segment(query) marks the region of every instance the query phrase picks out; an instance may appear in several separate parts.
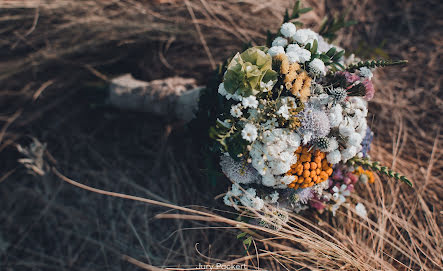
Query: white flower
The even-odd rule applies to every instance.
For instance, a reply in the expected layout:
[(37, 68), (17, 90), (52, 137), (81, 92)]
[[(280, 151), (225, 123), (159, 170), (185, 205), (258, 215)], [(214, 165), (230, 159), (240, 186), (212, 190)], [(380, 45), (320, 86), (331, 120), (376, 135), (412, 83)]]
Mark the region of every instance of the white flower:
[(358, 203), (355, 207), (355, 212), (356, 210), (357, 215), (363, 218), (366, 218), (367, 216), (367, 211), (365, 207), (362, 203)]
[(334, 151), (334, 150), (338, 149), (339, 146), (337, 141), (335, 137), (330, 137), (329, 140), (329, 147), (327, 151), (328, 152)]
[(306, 31), (303, 30), (305, 29), (301, 29), (297, 31), (296, 32), (292, 37), (295, 41), (303, 45), (305, 45), (306, 44), (309, 37)]
[(350, 191), (348, 190), (347, 189), (347, 185), (343, 184), (342, 184), (339, 189), (337, 186), (335, 186), (332, 189), (334, 193), (333, 196), (333, 198), (336, 202), (341, 203), (345, 202), (347, 200), (344, 198), (350, 195)]
[(240, 196), (243, 192), (241, 189), (240, 185), (239, 185), (236, 183), (234, 183), (231, 188), (231, 192), (230, 190), (232, 196), (236, 196), (236, 197)]
[(336, 164), (340, 162), (341, 159), (341, 155), (340, 151), (336, 149), (337, 150), (331, 151), (333, 152), (328, 153), (326, 157), (328, 162), (332, 164)]
[(281, 183), (282, 184), (286, 186), (293, 182), (295, 180), (295, 176), (291, 175), (286, 175), (282, 177), (279, 180)]
[(258, 102), (255, 96), (251, 95), (251, 96), (244, 98), (243, 97), (242, 103), (245, 108), (249, 108), (247, 107), (253, 108), (257, 108), (258, 104)]
[(362, 141), (362, 136), (358, 133), (355, 133), (351, 134), (348, 138), (347, 143), (348, 145), (357, 147), (360, 146), (360, 145)]
[(274, 83), (271, 79), (270, 81), (267, 82), (269, 83), (264, 83), (262, 80), (260, 83), (260, 87), (264, 93), (265, 92), (271, 91), (274, 85)]
[(290, 23), (285, 23), (281, 26), (280, 31), (281, 34), (285, 37), (292, 37), (295, 33), (296, 35), (296, 26), (292, 23), (288, 22)]
[(311, 72), (317, 75), (325, 75), (326, 73), (326, 69), (325, 65), (322, 60), (315, 58), (317, 59), (315, 59), (309, 63), (309, 67)]
[(230, 111), (230, 113), (233, 117), (238, 118), (241, 116), (242, 116), (241, 105), (242, 104), (238, 104), (236, 105), (232, 105)]
[(347, 126), (343, 124), (339, 126), (339, 132), (342, 136), (347, 137), (354, 133), (355, 133), (355, 129), (351, 126)]
[(280, 54), (284, 54), (285, 52), (284, 48), (281, 46), (274, 46), (270, 48), (267, 53), (271, 55), (273, 57), (274, 57)]
[(271, 194), (270, 193), (271, 203), (276, 203), (278, 201), (279, 197), (279, 193), (276, 191), (274, 192)]
[(247, 123), (243, 129), (241, 135), (242, 133), (242, 138), (250, 142), (254, 142), (257, 137), (257, 129), (254, 125)]
[(289, 51), (291, 52), (287, 52), (286, 54), (288, 58), (289, 63), (296, 63), (300, 62), (299, 56), (298, 55), (296, 51)]
[(289, 107), (285, 104), (283, 104), (276, 113), (280, 115), (287, 120), (289, 119), (290, 115), (289, 111)]
[(256, 196), (256, 192), (255, 189), (251, 188), (248, 188), (240, 198), (240, 202), (246, 207), (252, 208), (257, 210), (261, 210), (264, 206), (264, 201)]
[(342, 149), (341, 156), (343, 161), (345, 162), (350, 159), (354, 157), (357, 153), (357, 148), (353, 146), (351, 146), (347, 148), (343, 150)]
[(272, 46), (279, 46), (286, 47), (284, 46), (288, 45), (288, 40), (285, 38), (281, 37), (277, 37), (277, 39), (276, 37), (272, 43)]
[(251, 199), (251, 206), (249, 206), (256, 210), (261, 210), (264, 206), (264, 202), (261, 198), (255, 197)]
[(286, 53), (293, 52), (297, 52), (298, 50), (303, 49), (297, 44), (289, 44), (286, 49)]
[(331, 127), (335, 127), (339, 126), (343, 119), (343, 117), (342, 112), (343, 114), (342, 106), (339, 104), (337, 104), (331, 108), (328, 113), (328, 116), (330, 124)]
[(266, 186), (271, 187), (275, 186), (276, 182), (276, 181), (273, 175), (268, 172), (267, 174), (266, 172), (266, 174), (262, 176), (262, 184)]
[(301, 138), (299, 134), (294, 132), (292, 132), (288, 135), (287, 140), (288, 144), (293, 148), (297, 149), (300, 146), (301, 142)]
[(365, 67), (361, 67), (359, 70), (360, 74), (360, 76), (366, 78), (371, 79), (373, 77), (373, 73), (372, 72), (369, 68)]
[(303, 45), (310, 43), (312, 44), (314, 40), (318, 40), (318, 34), (313, 31), (309, 29), (301, 29), (297, 31), (296, 32), (292, 37), (295, 41)]
[(299, 58), (301, 63), (303, 63), (310, 60), (311, 58), (311, 52), (305, 49), (301, 49), (297, 52), (299, 56)]
[(287, 47), (286, 51), (289, 61), (292, 63), (296, 62), (303, 63), (310, 60), (311, 56), (311, 52), (303, 48), (296, 44), (291, 44)]

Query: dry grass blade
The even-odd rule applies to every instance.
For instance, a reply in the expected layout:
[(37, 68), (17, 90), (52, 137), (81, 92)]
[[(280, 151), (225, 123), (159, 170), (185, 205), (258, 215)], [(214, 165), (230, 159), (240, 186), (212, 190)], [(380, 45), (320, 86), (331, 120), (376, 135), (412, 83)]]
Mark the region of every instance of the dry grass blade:
[[(358, 25), (340, 32), (337, 42), (349, 51), (354, 51), (365, 59), (384, 57), (409, 60), (409, 66), (380, 69), (374, 77), (376, 94), (369, 111), (373, 113), (368, 120), (375, 135), (371, 156), (413, 180), (415, 192), (389, 179), (379, 178), (374, 185), (359, 187), (360, 193), (352, 199), (367, 206), (369, 216), (367, 220), (358, 219), (351, 207), (342, 208), (339, 217), (291, 215), (289, 224), (279, 232), (237, 222), (214, 196), (225, 192), (225, 182), (214, 186), (200, 175), (200, 157), (192, 144), (192, 133), (171, 126), (155, 116), (113, 110), (102, 106), (101, 92), (107, 80), (117, 74), (132, 73), (136, 78), (147, 81), (176, 75), (195, 78), (203, 85), (212, 74), (211, 67), (240, 50), (245, 43), (264, 44), (266, 30), (276, 30), (281, 22), (283, 11), (292, 4), (282, 0), (208, 0), (164, 1), (136, 0), (114, 1), (72, 0), (0, 1), (0, 142), (0, 197), (2, 201), (0, 233), (0, 269), (81, 270), (138, 270), (144, 267), (160, 266), (185, 270), (208, 262), (241, 263), (271, 270), (311, 269), (316, 270), (440, 270), (442, 265), (443, 237), (442, 233), (443, 155), (441, 126), (443, 69), (440, 59), (443, 54), (441, 8), (440, 1), (388, 1), (376, 0), (304, 1), (304, 5), (313, 7), (314, 11), (300, 18), (314, 30), (322, 18), (347, 10), (348, 17), (360, 21)], [(27, 144), (29, 134), (45, 143), (62, 171), (90, 187), (100, 187), (105, 191), (119, 191), (122, 198), (139, 199), (148, 197), (153, 200), (138, 202), (101, 196), (61, 183), (54, 175), (43, 171), (39, 178), (26, 175), (16, 162), (24, 157), (17, 153), (14, 146)], [(236, 239), (240, 226), (254, 237), (254, 246), (245, 254), (241, 241)], [(212, 210), (201, 206), (215, 206)]]

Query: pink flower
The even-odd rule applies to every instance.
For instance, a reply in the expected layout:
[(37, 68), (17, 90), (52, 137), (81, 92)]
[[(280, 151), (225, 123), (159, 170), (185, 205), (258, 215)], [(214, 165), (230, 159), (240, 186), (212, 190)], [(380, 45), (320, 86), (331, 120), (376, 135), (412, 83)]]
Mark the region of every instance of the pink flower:
[(357, 75), (346, 71), (344, 72), (336, 72), (339, 74), (344, 75), (347, 81), (352, 84), (353, 83), (354, 83), (359, 80), (360, 80), (360, 77)]
[(348, 178), (350, 178), (352, 184), (355, 184), (358, 180), (358, 176), (357, 176), (351, 172), (348, 172), (347, 175)]
[(369, 101), (370, 100), (373, 98), (375, 91), (373, 84), (372, 84), (371, 80), (367, 79), (366, 79), (363, 81), (362, 82), (366, 89), (366, 96), (365, 94), (364, 98)]

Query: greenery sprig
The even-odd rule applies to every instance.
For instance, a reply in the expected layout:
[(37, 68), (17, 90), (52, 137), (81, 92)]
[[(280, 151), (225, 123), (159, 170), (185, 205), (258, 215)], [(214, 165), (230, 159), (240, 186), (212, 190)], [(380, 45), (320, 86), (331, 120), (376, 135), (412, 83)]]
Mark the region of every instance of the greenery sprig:
[(331, 66), (334, 71), (337, 70), (343, 70), (344, 66), (340, 63), (340, 60), (346, 51), (342, 50), (338, 51), (337, 48), (333, 47), (330, 49), (325, 53), (321, 53), (319, 56), (320, 60), (322, 60), (326, 66)]
[(216, 126), (211, 126), (209, 129), (209, 137), (213, 139), (220, 143), (220, 144), (225, 150), (226, 152), (228, 149), (228, 145), (226, 141), (231, 135), (233, 135), (236, 130), (235, 126), (233, 125), (229, 128), (224, 125), (223, 124), (223, 123), (218, 120), (217, 121)]
[(352, 64), (347, 67), (346, 70), (351, 72), (362, 67), (374, 68), (379, 67), (383, 67), (390, 66), (407, 64), (409, 62), (406, 60), (398, 60), (396, 61), (386, 60), (380, 59), (382, 60), (376, 60), (368, 61), (370, 60), (365, 61), (361, 61), (355, 64)]
[(396, 179), (405, 183), (411, 187), (413, 187), (413, 185), (411, 181), (406, 177), (385, 166), (381, 166), (379, 162), (377, 161), (370, 161), (369, 159), (365, 158), (359, 158), (355, 157), (355, 158), (350, 159), (348, 163), (352, 165), (358, 165), (364, 168), (365, 169), (369, 169), (390, 177), (392, 177)]

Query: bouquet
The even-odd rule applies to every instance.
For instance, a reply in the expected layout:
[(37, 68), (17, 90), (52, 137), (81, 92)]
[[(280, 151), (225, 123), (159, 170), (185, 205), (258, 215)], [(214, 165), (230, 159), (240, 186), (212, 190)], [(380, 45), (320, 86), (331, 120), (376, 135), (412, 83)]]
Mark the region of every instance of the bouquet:
[[(265, 206), (274, 206), (279, 210), (299, 212), (308, 209), (332, 211), (333, 216), (343, 203), (350, 201), (350, 196), (357, 182), (374, 183), (374, 172), (387, 175), (413, 186), (407, 178), (371, 160), (368, 153), (373, 136), (367, 122), (368, 104), (376, 92), (371, 81), (374, 68), (406, 63), (406, 61), (361, 61), (353, 55), (346, 56), (343, 49), (330, 43), (334, 39), (336, 29), (350, 24), (341, 19), (326, 20), (318, 32), (301, 28), (302, 24), (294, 19), (310, 9), (302, 9), (298, 1), (291, 16), (287, 13), (278, 33), (269, 35), (269, 46), (254, 46), (237, 53), (218, 69), (218, 77), (204, 92), (200, 101), (200, 113), (212, 122), (209, 132), (211, 140), (210, 151), (218, 157), (220, 171), (233, 183), (224, 197), (224, 203), (237, 209), (244, 207), (260, 212)], [(359, 203), (355, 206), (358, 215), (366, 216), (365, 206)]]

